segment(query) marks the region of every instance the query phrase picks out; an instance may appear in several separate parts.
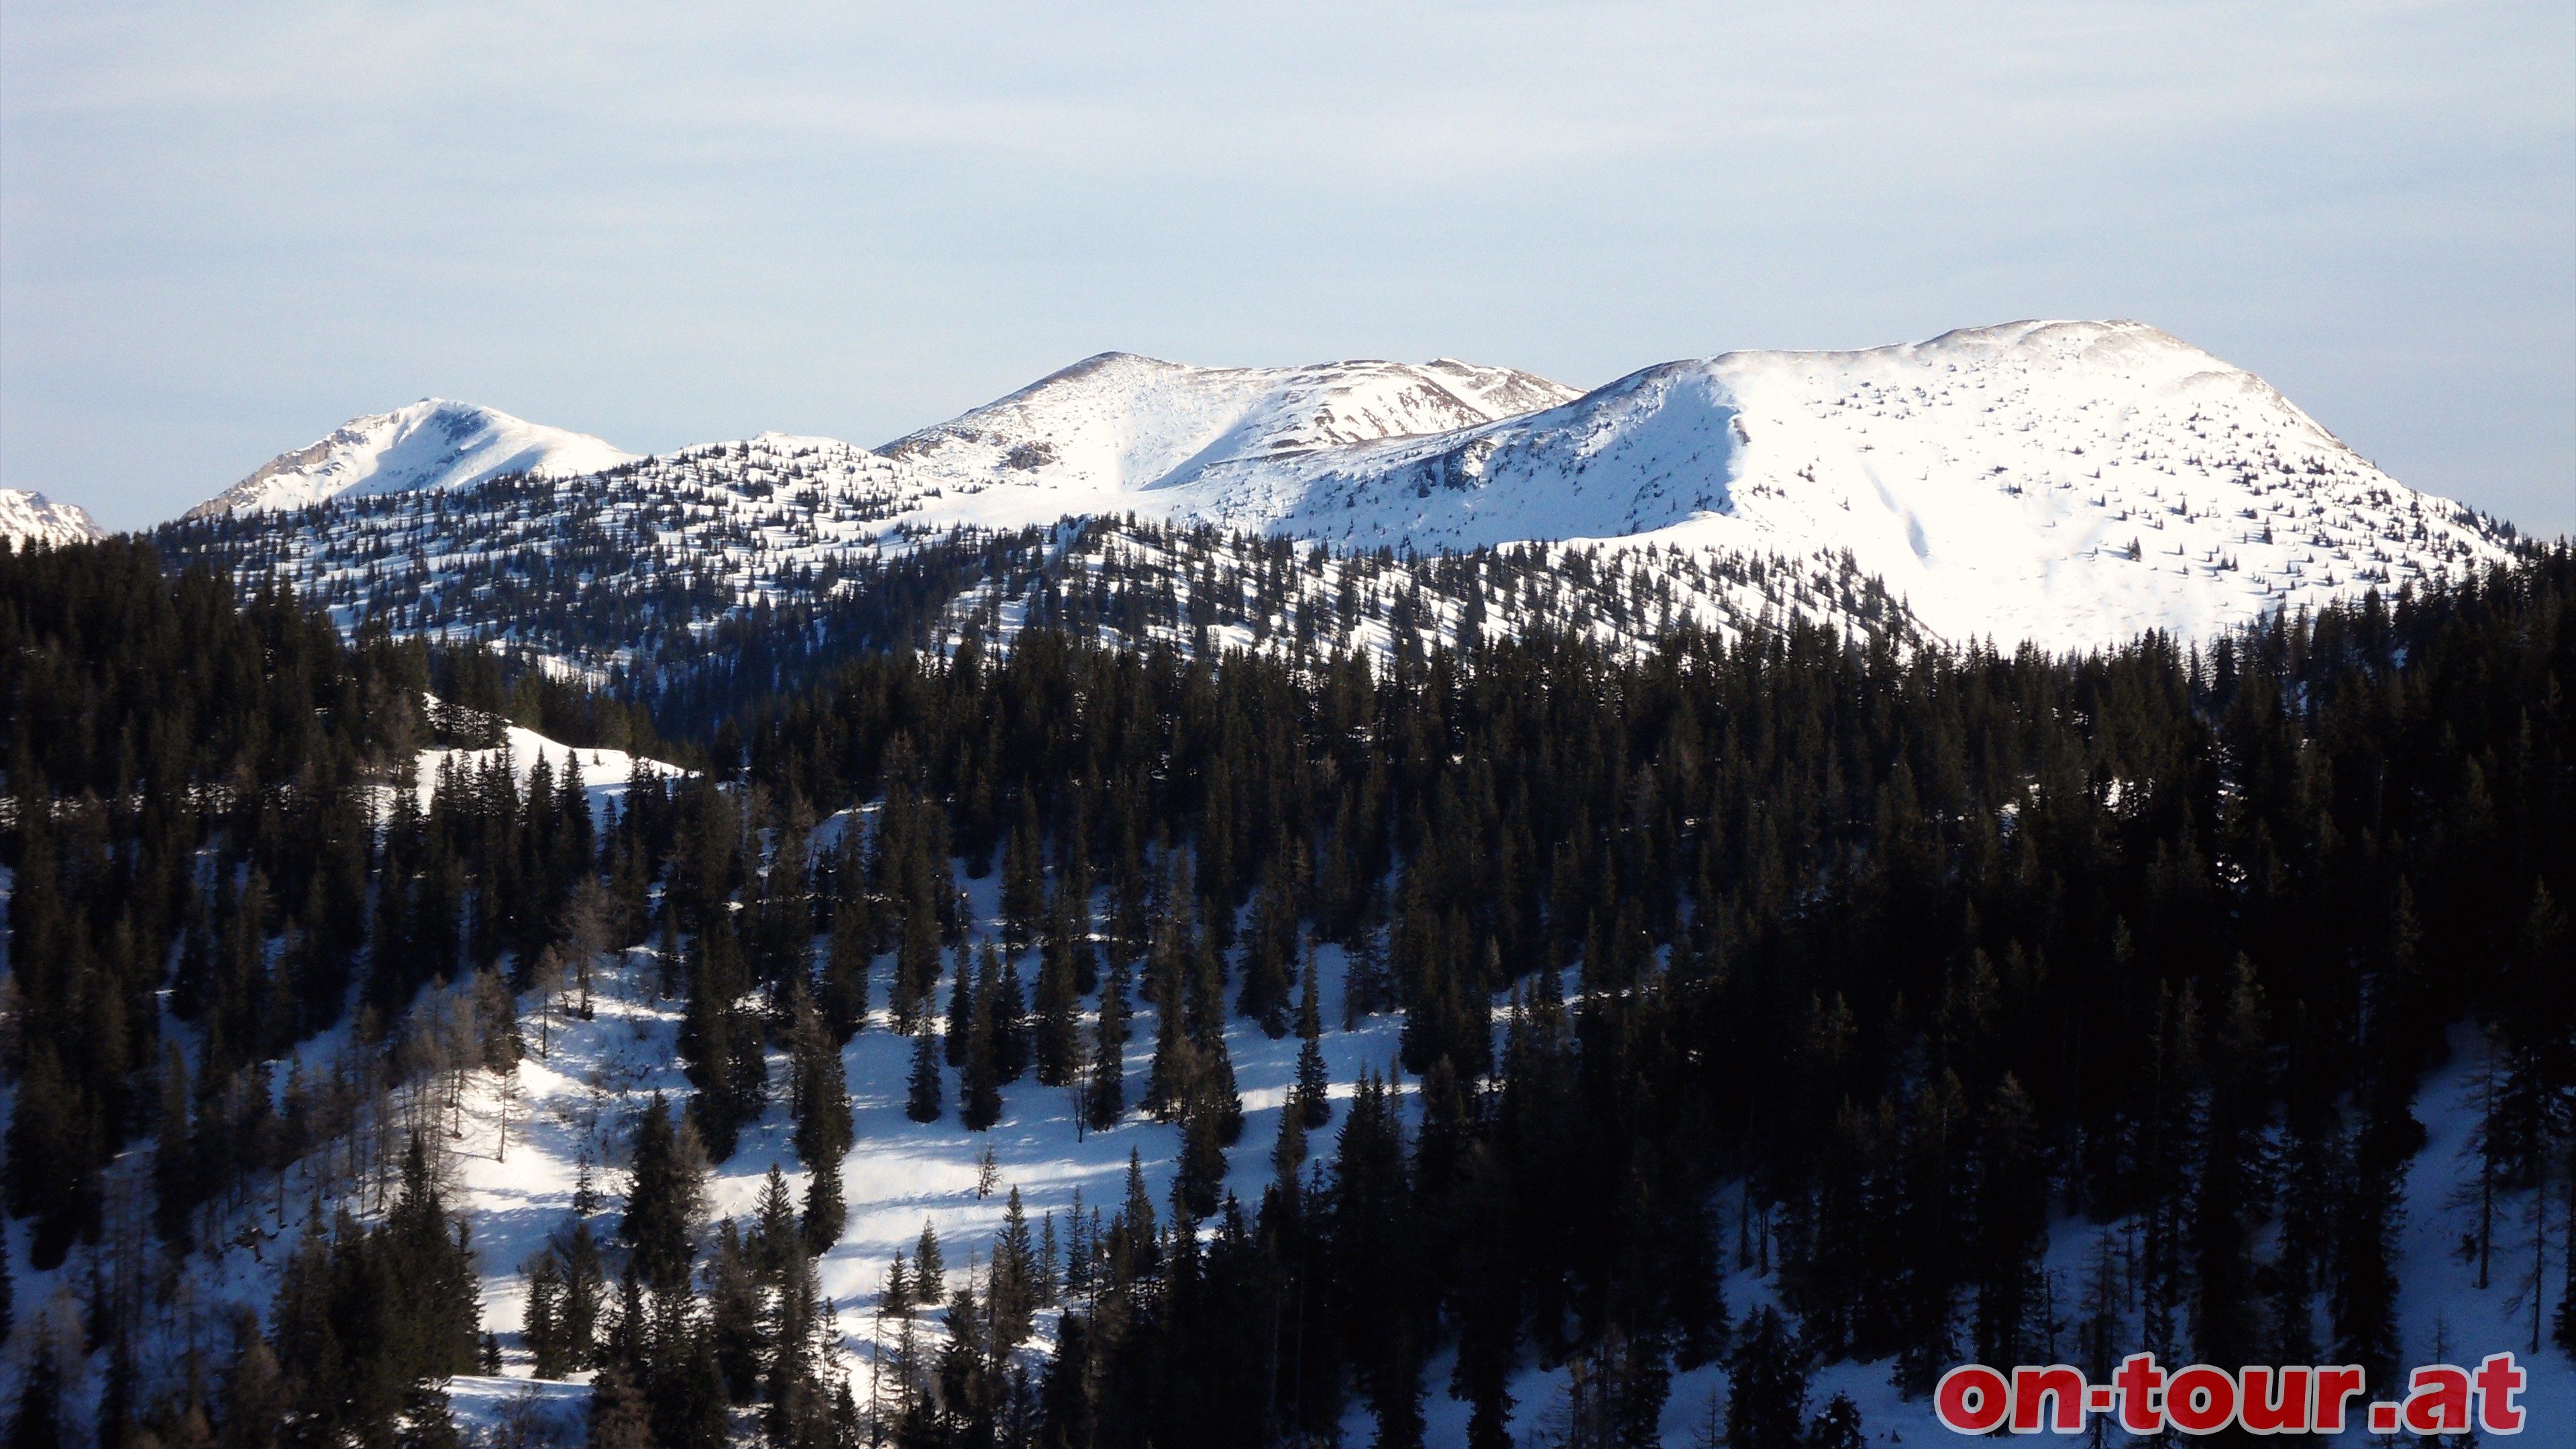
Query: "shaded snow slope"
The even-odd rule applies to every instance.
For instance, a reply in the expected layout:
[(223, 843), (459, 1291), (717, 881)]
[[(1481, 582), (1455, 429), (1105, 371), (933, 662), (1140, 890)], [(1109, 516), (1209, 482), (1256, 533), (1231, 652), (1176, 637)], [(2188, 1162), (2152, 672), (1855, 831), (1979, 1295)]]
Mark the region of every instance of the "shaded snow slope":
[(218, 496), (192, 510), (189, 516), (300, 508), (342, 495), (463, 487), (511, 472), (570, 477), (612, 467), (635, 457), (593, 436), (535, 424), (486, 407), (433, 397), (390, 412), (353, 419), (322, 439), (274, 458)]
[(76, 505), (54, 502), (40, 492), (18, 489), (0, 489), (0, 537), (24, 546), (33, 542), (55, 545), (83, 542), (105, 536), (85, 511)]

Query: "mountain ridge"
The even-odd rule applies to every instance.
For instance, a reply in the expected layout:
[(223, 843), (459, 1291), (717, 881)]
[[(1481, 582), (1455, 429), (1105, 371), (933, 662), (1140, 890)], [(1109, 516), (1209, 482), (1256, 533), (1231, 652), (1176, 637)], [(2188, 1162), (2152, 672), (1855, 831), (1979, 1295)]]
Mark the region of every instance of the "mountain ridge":
[[(1726, 629), (1804, 598), (1869, 599), (1843, 626), (1877, 629), (1895, 617), (1935, 638), (2027, 640), (2055, 650), (2101, 648), (2150, 629), (2192, 639), (2376, 587), (2455, 577), (2510, 557), (2510, 529), (2391, 479), (2257, 376), (2144, 323), (2032, 320), (1950, 331), (1922, 342), (1848, 351), (1741, 351), (1655, 364), (1583, 393), (1529, 373), (1444, 359), (1415, 365), (1368, 359), (1285, 368), (1203, 368), (1125, 353), (1099, 353), (982, 406), (869, 451), (832, 439), (780, 434), (702, 445), (575, 475), (575, 494), (612, 502), (622, 547), (687, 540), (666, 566), (737, 579), (750, 597), (786, 598), (863, 555), (882, 557), (958, 528), (1011, 535), (1073, 519), (1122, 519), (1411, 557), (1532, 544), (1543, 561), (1575, 547), (1670, 561), (1639, 567), (1677, 591), (1651, 612), (1596, 598), (1593, 618), (1668, 617)], [(432, 554), (479, 555), (463, 518), (403, 523)], [(367, 572), (337, 585), (362, 593), (389, 588)], [(273, 530), (363, 526), (278, 520)], [(1878, 579), (1880, 590), (1854, 594), (1854, 573)], [(351, 495), (395, 490), (370, 478)], [(430, 484), (454, 492), (454, 467)]]

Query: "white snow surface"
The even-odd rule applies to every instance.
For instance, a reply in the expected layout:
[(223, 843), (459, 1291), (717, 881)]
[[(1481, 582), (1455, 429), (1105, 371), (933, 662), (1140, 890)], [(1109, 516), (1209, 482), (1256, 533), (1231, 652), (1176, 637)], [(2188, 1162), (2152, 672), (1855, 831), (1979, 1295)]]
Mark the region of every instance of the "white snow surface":
[(190, 511), (189, 517), (302, 508), (343, 495), (460, 488), (510, 473), (563, 477), (594, 473), (636, 457), (594, 436), (531, 423), (488, 407), (431, 397), (393, 411), (353, 419), (318, 441), (279, 455), (221, 494)]
[(1167, 513), (1172, 504), (1138, 496), (1180, 490), (1215, 472), (1314, 456), (1385, 439), (1445, 434), (1570, 401), (1575, 390), (1533, 374), (1440, 358), (1424, 365), (1368, 360), (1268, 369), (1205, 368), (1114, 352), (1089, 358), (995, 402), (887, 445), (878, 451), (913, 465), (926, 485), (972, 501), (950, 501), (936, 511), (955, 520), (989, 526), (1020, 526), (1075, 515), (1121, 512)]
[(508, 725), (503, 744), (482, 749), (434, 748), (420, 751), (415, 774), (419, 804), (428, 808), (441, 772), (451, 767), (467, 777), (506, 754), (512, 765), (516, 786), (524, 792), (540, 760), (546, 764), (558, 787), (576, 764), (582, 773), (585, 798), (595, 820), (600, 818), (603, 806), (612, 801), (622, 803), (638, 763), (647, 775), (669, 779), (689, 773), (683, 767), (613, 749), (565, 745), (518, 725)]
[(22, 547), (37, 543), (59, 545), (79, 543), (106, 536), (85, 511), (76, 505), (52, 501), (41, 492), (19, 489), (0, 489), (0, 539), (7, 539)]

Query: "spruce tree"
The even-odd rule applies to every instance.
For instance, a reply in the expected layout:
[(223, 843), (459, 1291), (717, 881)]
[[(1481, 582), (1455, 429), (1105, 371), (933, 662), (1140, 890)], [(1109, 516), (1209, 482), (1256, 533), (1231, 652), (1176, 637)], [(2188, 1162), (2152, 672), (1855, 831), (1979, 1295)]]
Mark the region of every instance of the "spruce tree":
[(2266, 1214), (2271, 1198), (2266, 1143), (2271, 1092), (2266, 1063), (2268, 1046), (2252, 962), (2240, 954), (2235, 960), (2232, 983), (2217, 1012), (2207, 1064), (2208, 1089), (2201, 1132), (2201, 1154), (2192, 1206), (2193, 1269), (2192, 1339), (2195, 1354), (2211, 1362), (2248, 1362), (2260, 1353), (2251, 1243), (2255, 1221)]
[(942, 1249), (934, 1225), (926, 1217), (921, 1233), (916, 1241), (912, 1284), (914, 1300), (925, 1306), (936, 1308), (947, 1300), (946, 1271)]
[(1297, 1192), (1301, 1172), (1308, 1156), (1307, 1130), (1302, 1106), (1293, 1096), (1281, 1109), (1280, 1124), (1271, 1155), (1275, 1181), (1283, 1199), (1293, 1199)]
[(830, 938), (824, 967), (821, 1007), (838, 1043), (845, 1043), (865, 1025), (869, 1009), (870, 981), (873, 960), (872, 921), (863, 898), (844, 897), (833, 904), (830, 923)]
[(905, 1256), (898, 1247), (889, 1266), (887, 1278), (880, 1293), (879, 1306), (883, 1313), (900, 1318), (909, 1316), (913, 1306), (913, 1292), (911, 1275), (907, 1272)]
[(1222, 1139), (1224, 1124), (1222, 1111), (1213, 1100), (1202, 1098), (1185, 1110), (1182, 1119), (1182, 1142), (1175, 1185), (1176, 1197), (1185, 1202), (1193, 1216), (1203, 1219), (1213, 1215), (1218, 1205), (1227, 1168)]
[(1091, 910), (1087, 859), (1078, 840), (1068, 853), (1051, 898), (1048, 948), (1060, 951), (1070, 961), (1075, 996), (1086, 996), (1099, 989), (1099, 958), (1093, 942), (1094, 919)]
[(964, 1068), (971, 1046), (975, 1013), (975, 979), (974, 960), (963, 938), (958, 943), (951, 989), (947, 1004), (943, 1048), (945, 1063), (952, 1068)]
[(804, 1239), (807, 1251), (819, 1254), (840, 1238), (846, 1217), (841, 1188), (841, 1167), (853, 1141), (852, 1114), (842, 1056), (810, 1005), (800, 1005), (792, 1032), (796, 1153), (809, 1172), (804, 1213)]
[(1045, 913), (1044, 865), (1035, 795), (1028, 790), (1020, 791), (1018, 816), (1005, 845), (1000, 905), (1008, 948), (1015, 955), (1029, 946)]
[(1245, 1119), (1225, 1032), (1226, 1014), (1223, 998), (1222, 960), (1213, 943), (1203, 940), (1196, 954), (1196, 967), (1185, 1010), (1192, 1045), (1184, 1082), (1184, 1110), (1210, 1114), (1219, 1146), (1232, 1146), (1240, 1137)]
[(769, 1167), (754, 1212), (753, 1224), (744, 1250), (762, 1287), (775, 1291), (803, 1254), (802, 1236), (791, 1195), (779, 1165), (773, 1161)]
[(1051, 1308), (1059, 1306), (1059, 1278), (1058, 1274), (1059, 1244), (1053, 1211), (1049, 1210), (1042, 1217), (1039, 1247), (1036, 1268), (1036, 1302), (1038, 1307)]
[(924, 1021), (916, 1031), (906, 1106), (907, 1117), (918, 1124), (938, 1121), (943, 1111), (943, 1089), (938, 1046), (928, 1022)]
[(898, 941), (894, 987), (891, 1005), (897, 1029), (910, 1033), (929, 1017), (931, 998), (939, 972), (940, 940), (938, 920), (931, 906), (924, 902), (906, 906)]
[(1182, 952), (1172, 949), (1160, 934), (1148, 957), (1147, 997), (1155, 1010), (1155, 1035), (1141, 1107), (1158, 1121), (1176, 1120), (1195, 1078), (1194, 1045), (1188, 1033), (1184, 1001), (1186, 990)]
[(2030, 1361), (2037, 1349), (2035, 1317), (2046, 1314), (2041, 1259), (2046, 1246), (2047, 1182), (2029, 1099), (2012, 1075), (2006, 1074), (1985, 1114), (1977, 1157), (1975, 1336), (1979, 1362), (2006, 1365)]
[(575, 1220), (569, 1240), (559, 1249), (563, 1293), (557, 1322), (560, 1357), (572, 1372), (596, 1366), (598, 1361), (600, 1329), (605, 1309), (606, 1280), (598, 1247), (587, 1222)]
[(769, 1339), (773, 1349), (766, 1380), (764, 1426), (770, 1444), (778, 1449), (832, 1449), (831, 1399), (820, 1370), (817, 1340), (821, 1324), (821, 1294), (813, 1265), (802, 1260), (775, 1296)]
[(1127, 971), (1123, 962), (1112, 966), (1101, 996), (1085, 1101), (1089, 1127), (1093, 1130), (1110, 1130), (1123, 1117), (1126, 1109), (1123, 1047), (1127, 1034)]
[(569, 1370), (559, 1334), (559, 1315), (563, 1286), (555, 1254), (549, 1249), (530, 1256), (521, 1269), (526, 1282), (522, 1334), (522, 1340), (533, 1356), (533, 1376), (540, 1379), (562, 1379)]
[(1027, 1073), (1030, 1059), (1029, 1024), (1025, 993), (1016, 965), (999, 957), (988, 945), (984, 952), (979, 994), (990, 994), (995, 1068), (1002, 1084), (1016, 1083)]
[(36, 1353), (25, 1374), (10, 1431), (10, 1449), (62, 1449), (64, 1439), (61, 1428), (60, 1375), (50, 1352)]
[(989, 1295), (996, 1346), (1006, 1351), (1026, 1341), (1033, 1330), (1034, 1315), (1042, 1300), (1039, 1263), (1017, 1186), (1012, 1187), (1007, 1200), (1003, 1225), (994, 1243)]
[(1308, 944), (1301, 977), (1297, 1022), (1300, 1045), (1291, 1097), (1292, 1108), (1302, 1117), (1306, 1131), (1323, 1127), (1330, 1120), (1329, 1076), (1320, 1045), (1321, 1032), (1317, 967), (1312, 943)]
[(1805, 1449), (1867, 1449), (1868, 1439), (1858, 1407), (1846, 1393), (1837, 1392), (1811, 1426), (1805, 1442)]
[(589, 1396), (587, 1449), (654, 1449), (649, 1411), (644, 1394), (636, 1384), (633, 1370), (626, 1363), (611, 1363), (602, 1369)]
[(1033, 1057), (1037, 1080), (1041, 1086), (1062, 1087), (1073, 1081), (1080, 1066), (1079, 1006), (1070, 952), (1060, 945), (1061, 933), (1051, 931), (1041, 955), (1033, 1027)]
[(995, 1016), (996, 990), (977, 991), (967, 1028), (965, 1057), (960, 1070), (960, 1123), (969, 1131), (980, 1132), (989, 1129), (1000, 1117), (1003, 1105), (1000, 1093), (1001, 1069), (999, 1060), (1001, 1027)]
[(758, 1274), (730, 1218), (719, 1227), (716, 1247), (707, 1271), (708, 1336), (727, 1399), (737, 1405), (750, 1402), (758, 1383), (763, 1347)]
[(1732, 1449), (1799, 1449), (1805, 1424), (1808, 1378), (1802, 1355), (1776, 1309), (1766, 1306), (1756, 1315), (1728, 1364), (1727, 1442)]
[(1294, 947), (1296, 911), (1293, 899), (1294, 889), (1288, 875), (1287, 855), (1274, 856), (1253, 906), (1253, 930), (1244, 947), (1241, 984), (1235, 1010), (1258, 1023), (1266, 1035), (1274, 1039), (1284, 1036), (1290, 1026), (1288, 988), (1291, 952)]
[(690, 1108), (711, 1153), (718, 1162), (732, 1155), (741, 1126), (756, 1117), (766, 1088), (766, 1059), (756, 1018), (740, 1004), (750, 984), (741, 946), (728, 914), (716, 913), (698, 935), (692, 957), (688, 1001), (679, 1041), (691, 1082), (698, 1088)]
[(620, 1230), (647, 1285), (659, 1293), (683, 1292), (687, 1281), (696, 1224), (704, 1210), (704, 1187), (686, 1126), (675, 1127), (665, 1099), (657, 1092), (649, 1099), (635, 1130), (631, 1186)]

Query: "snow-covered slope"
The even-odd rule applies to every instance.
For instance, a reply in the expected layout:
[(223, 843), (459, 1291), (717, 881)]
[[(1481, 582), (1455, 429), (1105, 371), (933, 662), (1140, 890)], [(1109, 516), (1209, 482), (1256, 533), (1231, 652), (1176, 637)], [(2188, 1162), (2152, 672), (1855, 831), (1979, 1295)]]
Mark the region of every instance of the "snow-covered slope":
[(1298, 458), (1388, 438), (1445, 434), (1569, 401), (1576, 391), (1530, 373), (1443, 359), (1424, 364), (1363, 360), (1291, 368), (1243, 369), (1193, 367), (1122, 353), (1105, 353), (1067, 368), (1007, 397), (887, 445), (880, 452), (913, 466), (925, 488), (941, 492), (940, 519), (990, 526), (1016, 526), (1129, 509), (1162, 515), (1170, 505), (1141, 495), (1183, 488), (1214, 469)]
[[(514, 631), (544, 613), (583, 612), (581, 653), (600, 654), (600, 608), (632, 600), (626, 560), (726, 581), (739, 604), (787, 600), (948, 529), (1019, 530), (1072, 518), (1116, 518), (1415, 555), (1534, 543), (1654, 559), (1656, 599), (1611, 599), (1584, 573), (1563, 580), (1632, 639), (1682, 619), (1724, 629), (1794, 609), (1844, 626), (2072, 649), (2111, 646), (2149, 628), (2198, 639), (2282, 610), (2462, 575), (2507, 558), (2510, 531), (2458, 504), (2401, 486), (2252, 374), (2135, 322), (2020, 322), (1858, 352), (1742, 352), (1648, 368), (1583, 396), (1526, 373), (1459, 363), (1354, 362), (1285, 369), (1204, 369), (1109, 353), (873, 453), (830, 440), (773, 434), (610, 465), (550, 494), (434, 508), (406, 493), (346, 517), (276, 520), (269, 536), (213, 539), (226, 559), (247, 550), (368, 612), (399, 606), (416, 618)], [(520, 558), (551, 546), (530, 510), (601, 523), (590, 558), (622, 561), (577, 580)], [(497, 445), (433, 479), (381, 468), (354, 491), (445, 485), (506, 468)], [(528, 573), (528, 587), (449, 588), (444, 560)], [(282, 504), (312, 480), (301, 463), (243, 488)], [(1274, 607), (1303, 586), (1284, 574), (1259, 591)]]
[(1851, 553), (1936, 634), (2099, 647), (2151, 628), (2200, 637), (2272, 610), (2458, 572), (2504, 557), (2500, 531), (2462, 506), (2400, 486), (2253, 374), (2139, 322), (2029, 322), (1956, 331), (1927, 342), (1852, 352), (1744, 352), (1651, 367), (1576, 399), (1534, 377), (1455, 364), (1360, 364), (1272, 373), (1213, 372), (1109, 354), (886, 449), (925, 475), (906, 517), (920, 523), (1014, 524), (1117, 509), (1360, 548), (1465, 549), (1531, 540), (1617, 540), (1731, 555)]
[(60, 544), (78, 543), (105, 536), (84, 510), (75, 505), (54, 502), (41, 493), (18, 489), (0, 489), (0, 539), (7, 539), (23, 547), (31, 543)]
[(342, 495), (463, 487), (511, 472), (561, 477), (592, 473), (635, 457), (593, 436), (530, 423), (487, 407), (441, 399), (426, 399), (394, 411), (353, 419), (319, 441), (277, 456), (218, 496), (192, 510), (189, 516), (300, 508)]
[(2457, 571), (2504, 557), (2499, 531), (2464, 507), (2398, 485), (2257, 377), (2153, 328), (2130, 322), (2022, 322), (1860, 352), (1750, 352), (1651, 367), (1562, 406), (1436, 437), (1364, 443), (1274, 460), (1233, 460), (1203, 469), (1169, 505), (1172, 513), (1364, 548), (1390, 544), (1457, 549), (1528, 539), (1621, 539), (1724, 552), (1847, 549), (1939, 635), (2103, 646), (2150, 627), (2201, 637), (2274, 608)]

